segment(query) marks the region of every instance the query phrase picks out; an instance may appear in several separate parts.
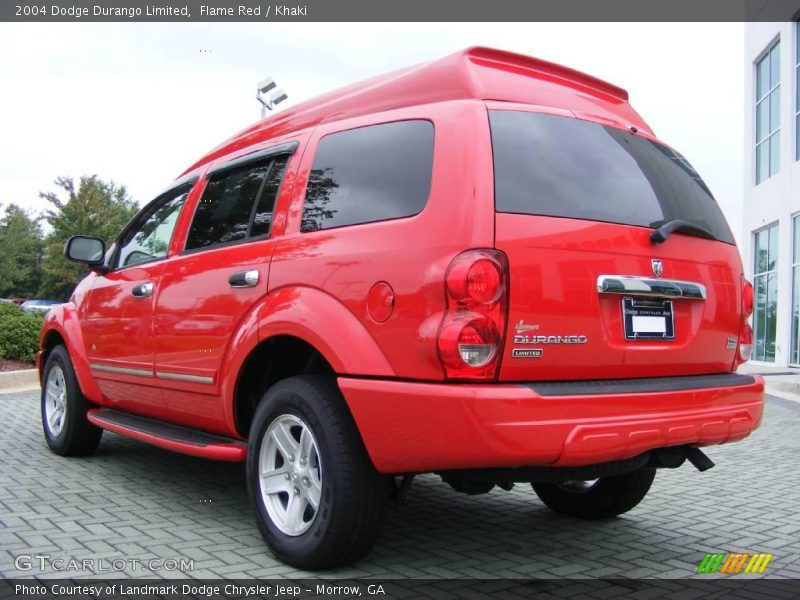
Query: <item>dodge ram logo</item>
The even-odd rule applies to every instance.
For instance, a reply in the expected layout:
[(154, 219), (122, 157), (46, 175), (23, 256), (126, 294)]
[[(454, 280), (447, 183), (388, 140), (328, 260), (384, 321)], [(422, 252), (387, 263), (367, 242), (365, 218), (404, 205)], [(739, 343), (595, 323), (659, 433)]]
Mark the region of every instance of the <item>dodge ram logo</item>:
[(651, 261), (651, 265), (653, 273), (656, 277), (660, 277), (663, 272), (663, 263), (661, 259), (652, 258)]

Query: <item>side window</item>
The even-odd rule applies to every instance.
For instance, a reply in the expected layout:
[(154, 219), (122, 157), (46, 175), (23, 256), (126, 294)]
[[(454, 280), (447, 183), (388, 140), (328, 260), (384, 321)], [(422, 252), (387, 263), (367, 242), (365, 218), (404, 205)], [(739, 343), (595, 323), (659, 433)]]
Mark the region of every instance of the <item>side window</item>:
[(309, 177), (301, 226), (303, 232), (406, 217), (419, 213), (425, 206), (430, 190), (433, 159), (434, 126), (430, 121), (414, 120), (376, 125), (330, 134), (320, 140)]
[(185, 251), (245, 240), (249, 238), (268, 234), (271, 224), (274, 205), (289, 156), (281, 156), (274, 159), (211, 176), (196, 209), (188, 235)]
[(120, 242), (117, 264), (119, 268), (123, 268), (146, 262), (165, 258), (167, 254), (174, 229), (181, 209), (192, 186), (185, 186), (169, 192), (162, 198), (155, 202), (153, 211), (136, 227), (129, 231)]
[(288, 160), (288, 156), (276, 158), (268, 174), (255, 211), (250, 233), (251, 237), (263, 236), (269, 234), (273, 218), (273, 212), (275, 203), (281, 182), (282, 182)]

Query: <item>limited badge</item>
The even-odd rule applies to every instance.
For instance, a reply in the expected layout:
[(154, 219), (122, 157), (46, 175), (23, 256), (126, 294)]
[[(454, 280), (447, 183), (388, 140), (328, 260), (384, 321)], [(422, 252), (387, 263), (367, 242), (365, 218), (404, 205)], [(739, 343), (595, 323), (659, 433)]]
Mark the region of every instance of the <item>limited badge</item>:
[(524, 348), (513, 348), (512, 351), (512, 358), (540, 358), (543, 354), (543, 350), (536, 348), (532, 349)]

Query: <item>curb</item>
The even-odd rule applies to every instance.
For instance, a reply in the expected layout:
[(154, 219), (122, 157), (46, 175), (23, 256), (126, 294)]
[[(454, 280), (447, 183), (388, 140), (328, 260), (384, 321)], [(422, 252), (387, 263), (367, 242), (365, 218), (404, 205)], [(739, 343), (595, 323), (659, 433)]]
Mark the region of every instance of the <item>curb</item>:
[(38, 370), (34, 368), (21, 370), (4, 372), (0, 372), (0, 393), (8, 391), (15, 391), (19, 389), (33, 389), (39, 387), (39, 383)]
[(770, 382), (765, 385), (766, 390), (772, 389), (792, 394), (800, 395), (800, 382), (778, 381)]

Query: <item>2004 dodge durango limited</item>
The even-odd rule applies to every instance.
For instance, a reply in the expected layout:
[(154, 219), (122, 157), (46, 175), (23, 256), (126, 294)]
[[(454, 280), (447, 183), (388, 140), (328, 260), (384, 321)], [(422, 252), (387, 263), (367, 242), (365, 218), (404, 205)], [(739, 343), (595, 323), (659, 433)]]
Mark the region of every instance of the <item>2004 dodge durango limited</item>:
[(554, 511), (588, 519), (610, 518), (630, 510), (645, 497), (659, 468), (677, 468), (687, 460), (701, 471), (714, 465), (699, 448), (743, 439), (759, 425), (763, 410), (763, 379), (735, 372), (751, 353), (753, 288), (745, 279), (733, 236), (710, 191), (686, 159), (658, 139), (629, 103), (626, 91), (591, 76), (541, 60), (493, 49), (471, 48), (448, 57), (361, 82), (296, 106), (252, 126), (205, 155), (140, 212), (107, 250), (102, 240), (77, 235), (66, 242), (65, 255), (90, 269), (67, 303), (51, 310), (44, 323), (38, 363), (42, 384), (42, 420), (46, 441), (56, 455), (86, 455), (97, 449), (103, 429), (195, 457), (247, 463), (247, 486), (258, 527), (275, 556), (296, 567), (320, 570), (354, 562), (372, 548), (391, 498), (404, 495), (414, 474), (435, 472), (456, 491), (473, 494), (528, 481), (541, 500)]

